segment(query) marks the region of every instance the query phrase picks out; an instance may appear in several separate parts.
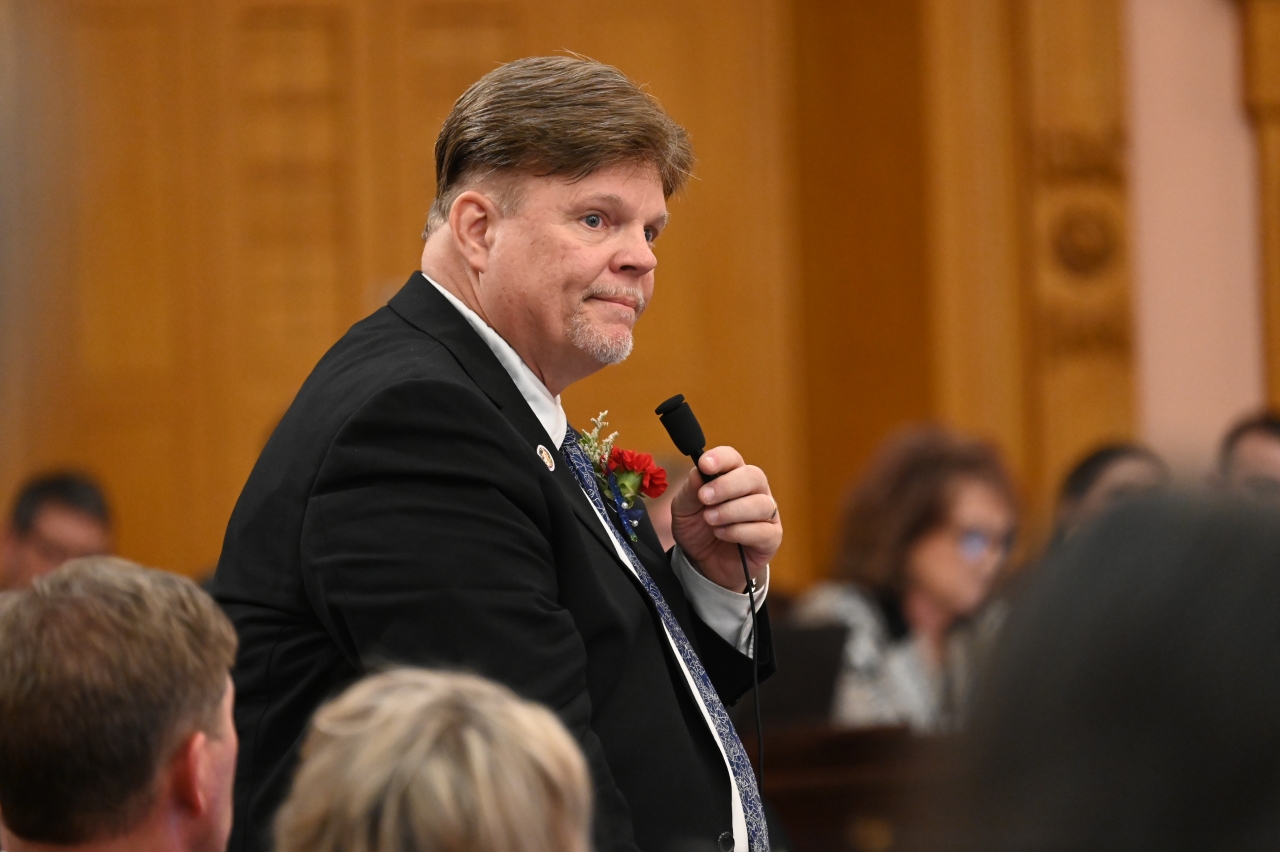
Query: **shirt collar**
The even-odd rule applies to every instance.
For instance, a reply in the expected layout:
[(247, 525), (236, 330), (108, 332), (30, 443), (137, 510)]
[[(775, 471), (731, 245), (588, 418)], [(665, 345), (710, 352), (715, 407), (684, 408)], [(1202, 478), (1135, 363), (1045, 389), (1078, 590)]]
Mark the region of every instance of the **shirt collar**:
[(424, 273), (424, 277), (450, 302), (477, 332), (507, 372), (556, 447), (560, 447), (564, 439), (567, 427), (567, 418), (558, 395), (554, 396), (507, 342), (477, 314), (453, 294)]

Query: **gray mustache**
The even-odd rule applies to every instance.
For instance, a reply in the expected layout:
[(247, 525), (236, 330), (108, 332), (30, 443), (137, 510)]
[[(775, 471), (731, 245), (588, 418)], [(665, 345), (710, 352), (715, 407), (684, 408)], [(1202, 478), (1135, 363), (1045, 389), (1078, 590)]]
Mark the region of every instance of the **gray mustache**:
[(613, 298), (620, 297), (630, 298), (636, 302), (635, 310), (637, 317), (642, 314), (647, 306), (647, 303), (640, 291), (622, 287), (594, 286), (585, 293), (582, 298), (584, 303), (587, 299), (604, 296)]

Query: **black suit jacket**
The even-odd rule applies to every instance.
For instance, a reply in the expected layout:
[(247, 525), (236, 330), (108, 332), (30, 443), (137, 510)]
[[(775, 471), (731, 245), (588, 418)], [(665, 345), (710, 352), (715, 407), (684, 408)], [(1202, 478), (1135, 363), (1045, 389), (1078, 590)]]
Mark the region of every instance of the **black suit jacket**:
[[(596, 850), (709, 848), (731, 827), (729, 773), (663, 633), (655, 608), (612, 544), (568, 466), (496, 357), (470, 325), (419, 272), (388, 305), (352, 328), (317, 364), (259, 458), (232, 515), (214, 582), (215, 595), (235, 623), (241, 642), (235, 675), (240, 746), (231, 852), (267, 850), (273, 814), (286, 793), (309, 717), (319, 704), (355, 679), (390, 663), (466, 669), (491, 677), (556, 710), (586, 754), (596, 790)], [(727, 705), (736, 701), (751, 684), (751, 661), (708, 628), (692, 610), (646, 517), (635, 552), (660, 587)], [(764, 674), (772, 670), (767, 614), (762, 612), (760, 654)], [(541, 444), (557, 461), (552, 472), (535, 451)]]

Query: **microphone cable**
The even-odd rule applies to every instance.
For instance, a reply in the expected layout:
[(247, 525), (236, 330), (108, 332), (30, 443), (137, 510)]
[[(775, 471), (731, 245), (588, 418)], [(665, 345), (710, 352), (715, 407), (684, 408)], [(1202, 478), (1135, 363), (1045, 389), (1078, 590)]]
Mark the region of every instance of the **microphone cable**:
[(751, 577), (743, 544), (737, 546), (743, 568), (749, 600), (751, 625), (750, 643), (752, 659), (752, 692), (757, 740), (757, 764), (756, 771), (758, 788), (762, 796), (763, 786), (764, 750), (762, 716), (759, 687), (758, 624), (755, 597), (755, 580)]
[[(719, 474), (706, 474), (696, 467), (706, 445), (705, 437), (698, 421), (682, 394), (677, 394), (659, 405), (655, 411), (678, 450), (691, 458), (704, 484), (716, 478)], [(764, 749), (762, 715), (759, 691), (759, 636), (755, 597), (755, 582), (751, 576), (744, 546), (738, 543), (737, 547), (743, 569), (749, 601), (751, 625), (750, 644), (752, 663), (752, 692), (756, 730), (757, 756), (756, 776), (758, 788), (762, 793), (763, 785)]]

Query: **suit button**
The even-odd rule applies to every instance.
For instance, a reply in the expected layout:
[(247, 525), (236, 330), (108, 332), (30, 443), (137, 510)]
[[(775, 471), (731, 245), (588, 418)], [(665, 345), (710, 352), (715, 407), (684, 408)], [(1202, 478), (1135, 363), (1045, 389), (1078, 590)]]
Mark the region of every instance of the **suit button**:
[(735, 841), (731, 832), (727, 831), (718, 836), (717, 843), (719, 852), (733, 852), (735, 845)]

